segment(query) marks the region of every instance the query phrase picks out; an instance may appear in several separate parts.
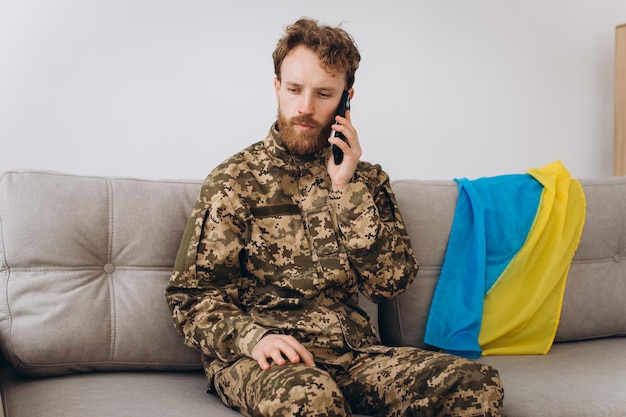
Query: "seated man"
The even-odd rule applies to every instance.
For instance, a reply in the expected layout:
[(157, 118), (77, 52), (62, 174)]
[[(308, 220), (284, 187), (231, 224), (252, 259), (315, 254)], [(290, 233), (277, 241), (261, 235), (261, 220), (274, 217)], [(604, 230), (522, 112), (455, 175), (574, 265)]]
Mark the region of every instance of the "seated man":
[[(501, 416), (503, 390), (496, 370), (486, 365), (445, 354), (408, 347), (383, 347), (368, 317), (356, 304), (359, 291), (375, 303), (395, 296), (405, 290), (419, 270), (387, 175), (379, 166), (360, 161), (362, 149), (348, 110), (343, 118), (335, 115), (344, 89), (352, 98), (354, 77), (361, 58), (351, 36), (342, 29), (318, 25), (314, 20), (302, 19), (287, 27), (273, 54), (278, 115), (266, 138), (228, 159), (212, 171), (204, 183), (186, 229), (166, 295), (175, 322), (188, 345), (201, 351), (210, 388), (216, 392), (225, 404), (247, 416), (349, 416), (353, 413), (387, 416)], [(331, 156), (330, 143), (343, 151), (343, 161), (337, 165)], [(345, 136), (345, 142), (331, 134), (331, 128)]]

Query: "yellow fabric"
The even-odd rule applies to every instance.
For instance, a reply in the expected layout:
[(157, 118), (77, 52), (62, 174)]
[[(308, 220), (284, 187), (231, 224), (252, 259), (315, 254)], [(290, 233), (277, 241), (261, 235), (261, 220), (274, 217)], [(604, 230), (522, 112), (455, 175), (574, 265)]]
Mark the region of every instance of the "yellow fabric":
[(542, 354), (547, 354), (551, 348), (558, 326), (566, 281), (571, 261), (578, 246), (584, 223), (586, 207), (584, 194), (580, 183), (572, 178), (561, 162), (557, 161), (540, 169), (532, 169), (527, 172), (540, 182), (544, 187), (535, 219), (525, 243), (489, 291), (485, 298), (482, 324), (478, 341), (485, 355)]

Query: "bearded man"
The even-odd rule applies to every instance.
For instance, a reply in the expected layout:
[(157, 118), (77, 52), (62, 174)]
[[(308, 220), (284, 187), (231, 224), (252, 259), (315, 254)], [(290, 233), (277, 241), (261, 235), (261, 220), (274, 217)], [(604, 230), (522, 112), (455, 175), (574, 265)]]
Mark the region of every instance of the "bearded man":
[[(341, 28), (322, 26), (312, 19), (302, 19), (287, 27), (273, 54), (278, 117), (266, 138), (226, 160), (211, 172), (204, 183), (185, 232), (166, 296), (176, 325), (187, 344), (201, 352), (210, 390), (218, 394), (225, 404), (247, 416), (349, 416), (355, 413), (383, 416), (501, 416), (503, 390), (495, 368), (450, 355), (408, 347), (383, 347), (368, 316), (357, 304), (358, 292), (376, 303), (394, 297), (406, 289), (419, 269), (387, 175), (380, 166), (360, 161), (362, 149), (348, 110), (344, 117), (335, 115), (344, 90), (354, 97), (353, 83), (361, 57), (351, 36)], [(343, 162), (336, 164), (329, 145), (335, 145), (344, 153)], [(344, 135), (345, 141), (331, 134), (331, 129)]]

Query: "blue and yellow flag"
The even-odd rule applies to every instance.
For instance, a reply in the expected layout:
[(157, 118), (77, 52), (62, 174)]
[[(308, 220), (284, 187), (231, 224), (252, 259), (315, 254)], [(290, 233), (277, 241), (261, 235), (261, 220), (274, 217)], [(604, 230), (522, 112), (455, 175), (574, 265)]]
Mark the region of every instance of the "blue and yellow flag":
[(457, 179), (459, 194), (446, 254), (429, 313), (424, 342), (450, 353), (475, 359), (481, 355), (514, 354), (546, 354), (553, 343), (559, 320), (566, 280), (570, 264), (581, 237), (585, 215), (585, 200), (581, 184), (572, 178), (561, 162), (557, 161), (540, 169), (531, 169), (525, 174), (507, 175), (473, 180)]

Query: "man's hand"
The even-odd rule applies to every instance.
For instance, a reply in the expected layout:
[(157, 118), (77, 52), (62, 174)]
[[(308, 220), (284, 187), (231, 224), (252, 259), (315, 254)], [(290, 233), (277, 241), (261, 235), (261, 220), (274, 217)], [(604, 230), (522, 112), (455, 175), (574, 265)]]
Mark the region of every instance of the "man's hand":
[(333, 158), (329, 158), (327, 169), (332, 182), (332, 186), (334, 190), (341, 189), (351, 181), (356, 170), (357, 165), (360, 159), (362, 152), (357, 132), (351, 122), (350, 111), (346, 111), (346, 117), (336, 116), (336, 122), (332, 129), (342, 133), (345, 137), (347, 141), (344, 141), (338, 137), (329, 138), (329, 143), (336, 145), (343, 151), (344, 155), (342, 163), (338, 165), (335, 164)]
[(288, 335), (274, 334), (267, 334), (258, 342), (251, 352), (252, 358), (256, 360), (263, 370), (268, 370), (270, 367), (269, 359), (279, 366), (285, 365), (288, 359), (292, 363), (303, 363), (310, 366), (315, 366), (312, 354), (301, 344), (293, 337)]

